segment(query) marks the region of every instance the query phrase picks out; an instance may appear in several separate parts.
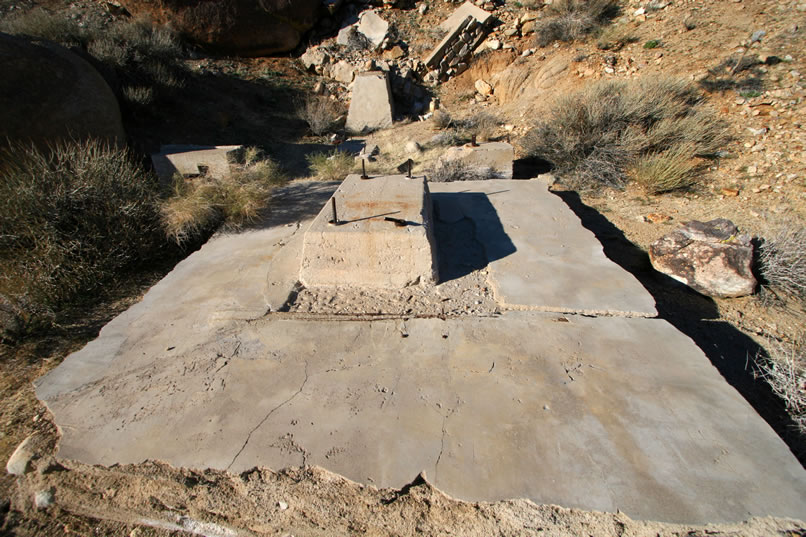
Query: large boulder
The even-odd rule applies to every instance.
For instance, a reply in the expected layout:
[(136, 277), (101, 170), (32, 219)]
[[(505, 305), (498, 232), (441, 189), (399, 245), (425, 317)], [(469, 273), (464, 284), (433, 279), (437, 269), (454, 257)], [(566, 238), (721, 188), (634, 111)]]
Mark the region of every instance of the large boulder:
[(260, 56), (291, 51), (296, 48), (305, 32), (312, 28), (317, 21), (323, 8), (322, 0), (121, 0), (121, 4), (133, 14), (147, 16), (155, 22), (170, 25), (186, 38), (199, 44), (225, 52), (246, 56)]
[(649, 250), (650, 260), (655, 269), (687, 285), (705, 295), (725, 298), (749, 295), (754, 292), (757, 282), (752, 272), (753, 246), (748, 236), (739, 234), (735, 225), (727, 219), (716, 219), (708, 222), (692, 221), (652, 243)]
[(61, 140), (95, 138), (125, 142), (125, 134), (116, 97), (101, 75), (84, 59), (62, 47), (48, 41), (35, 41), (0, 33), (0, 64), (2, 71), (0, 78), (0, 147), (8, 141), (31, 142), (42, 145)]

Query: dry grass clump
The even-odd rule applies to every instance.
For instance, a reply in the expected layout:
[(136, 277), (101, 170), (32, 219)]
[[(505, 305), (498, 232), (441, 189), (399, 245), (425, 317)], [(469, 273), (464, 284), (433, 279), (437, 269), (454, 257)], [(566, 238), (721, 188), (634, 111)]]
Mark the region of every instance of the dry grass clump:
[(329, 152), (323, 152), (306, 155), (306, 159), (315, 178), (322, 181), (342, 181), (347, 175), (356, 170), (356, 163), (355, 159), (351, 154), (335, 149)]
[(573, 41), (588, 35), (607, 23), (618, 15), (620, 11), (619, 2), (615, 0), (556, 0), (546, 8), (544, 17), (535, 27), (536, 43), (539, 47), (544, 47), (556, 41), (568, 42)]
[(766, 381), (777, 395), (785, 402), (787, 410), (800, 431), (806, 434), (806, 345), (803, 340), (795, 343), (782, 343), (770, 340), (766, 346), (768, 355), (758, 354), (755, 359), (756, 364), (755, 373)]
[(345, 113), (341, 104), (333, 100), (323, 96), (312, 95), (306, 98), (299, 107), (299, 115), (308, 125), (311, 131), (314, 135), (319, 136), (332, 132), (337, 128), (340, 117)]
[(597, 47), (602, 50), (607, 50), (618, 51), (627, 44), (637, 42), (638, 38), (634, 34), (631, 28), (625, 24), (617, 24), (604, 28), (599, 34), (597, 38)]
[(630, 172), (632, 179), (650, 194), (659, 194), (679, 190), (687, 189), (695, 184), (699, 167), (692, 155), (694, 154), (693, 149), (687, 145), (677, 145), (666, 151), (655, 153), (651, 153), (638, 157)]
[(458, 131), (469, 138), (475, 135), (478, 141), (487, 141), (492, 139), (496, 132), (503, 122), (501, 118), (496, 114), (485, 111), (480, 111), (464, 119), (454, 122)]
[(759, 249), (758, 272), (766, 289), (776, 294), (780, 293), (797, 299), (806, 303), (806, 227), (800, 221), (785, 227), (775, 235), (762, 241)]
[(48, 324), (61, 306), (93, 295), (94, 290), (118, 276), (127, 268), (152, 258), (164, 243), (161, 235), (158, 204), (158, 185), (155, 177), (143, 170), (128, 151), (108, 146), (96, 141), (58, 144), (47, 151), (15, 144), (0, 153), (0, 296), (18, 310), (26, 326)]
[(713, 158), (728, 139), (727, 130), (723, 123), (705, 107), (703, 97), (693, 86), (678, 79), (652, 79), (633, 81), (609, 81), (593, 84), (574, 94), (558, 99), (545, 120), (539, 122), (526, 134), (521, 143), (527, 155), (547, 160), (554, 165), (556, 174), (570, 186), (580, 189), (594, 189), (605, 186), (620, 188), (624, 186), (632, 169), (641, 178), (642, 184), (650, 191), (666, 191), (677, 182), (679, 188), (692, 184), (684, 161), (696, 167), (697, 159)]
[(260, 151), (253, 147), (246, 150), (245, 162), (225, 178), (206, 176), (190, 179), (179, 176), (174, 178), (172, 195), (161, 204), (162, 220), (166, 235), (174, 242), (181, 245), (203, 237), (222, 225), (232, 228), (237, 228), (255, 220), (268, 204), (273, 189), (285, 182), (285, 177), (278, 164), (262, 155)]
[(456, 159), (454, 160), (438, 160), (434, 166), (427, 174), (427, 180), (430, 182), (440, 182), (471, 181), (493, 179), (497, 178), (498, 174), (492, 168), (473, 166), (468, 164), (460, 160)]
[(23, 36), (45, 39), (69, 46), (84, 46), (88, 37), (87, 30), (80, 27), (76, 21), (61, 16), (55, 15), (42, 8), (38, 7), (26, 12), (0, 20), (0, 32)]
[(431, 120), (433, 128), (439, 130), (443, 130), (447, 129), (451, 127), (453, 121), (451, 116), (447, 113), (441, 110), (436, 110), (433, 114)]

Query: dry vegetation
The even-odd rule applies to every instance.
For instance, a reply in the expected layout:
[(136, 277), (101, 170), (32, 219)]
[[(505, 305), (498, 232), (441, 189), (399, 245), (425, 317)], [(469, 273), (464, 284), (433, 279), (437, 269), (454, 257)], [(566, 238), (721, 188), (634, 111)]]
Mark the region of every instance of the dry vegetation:
[(355, 159), (351, 154), (335, 149), (329, 152), (320, 152), (307, 155), (306, 158), (314, 178), (323, 181), (341, 181), (349, 174), (355, 171), (357, 167)]
[(770, 385), (775, 393), (784, 401), (791, 417), (802, 433), (806, 433), (806, 343), (803, 341), (791, 343), (784, 343), (770, 339), (766, 345), (768, 355), (759, 354), (756, 358), (756, 374)]
[(301, 118), (307, 123), (312, 134), (319, 136), (330, 133), (337, 129), (339, 125), (339, 121), (342, 117), (344, 113), (343, 105), (339, 102), (323, 96), (311, 95), (306, 98), (299, 106), (299, 113)]
[(256, 148), (247, 148), (245, 156), (245, 162), (234, 169), (229, 177), (204, 176), (188, 179), (178, 176), (174, 178), (172, 195), (161, 204), (161, 214), (166, 234), (171, 240), (180, 245), (203, 238), (221, 225), (231, 228), (237, 228), (255, 220), (263, 209), (267, 206), (273, 189), (284, 183), (285, 177), (277, 163), (267, 158)]
[(602, 187), (623, 188), (631, 173), (649, 192), (663, 192), (686, 188), (693, 184), (697, 161), (714, 157), (728, 139), (726, 128), (704, 104), (704, 98), (693, 86), (675, 79), (640, 79), (636, 81), (606, 81), (587, 86), (577, 93), (558, 99), (547, 120), (537, 124), (521, 141), (526, 154), (547, 160), (555, 166), (556, 172), (567, 184), (578, 189), (596, 189)]
[(616, 0), (556, 0), (547, 6), (545, 16), (538, 24), (535, 31), (536, 36), (535, 41), (539, 47), (544, 47), (557, 41), (570, 42), (584, 37), (596, 31), (618, 15), (620, 11), (620, 3)]
[(29, 146), (13, 145), (0, 155), (0, 263), (4, 267), (0, 277), (0, 295), (15, 308), (23, 325), (29, 328), (50, 324), (58, 307), (81, 299), (99, 286), (122, 275), (128, 267), (152, 259), (162, 245), (159, 223), (158, 188), (155, 177), (141, 169), (128, 151), (93, 142), (57, 144), (50, 153)]

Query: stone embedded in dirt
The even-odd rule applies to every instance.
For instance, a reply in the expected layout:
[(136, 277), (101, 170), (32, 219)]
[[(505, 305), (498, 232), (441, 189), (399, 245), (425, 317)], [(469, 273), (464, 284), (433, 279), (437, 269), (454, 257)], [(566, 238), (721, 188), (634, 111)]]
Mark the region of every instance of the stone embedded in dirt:
[(22, 476), (30, 471), (31, 461), (34, 457), (34, 453), (33, 449), (34, 445), (34, 435), (30, 435), (24, 440), (19, 445), (15, 450), (7, 462), (6, 469), (9, 474), (17, 476)]
[(359, 74), (355, 80), (345, 128), (350, 132), (358, 133), (363, 131), (391, 127), (393, 120), (393, 103), (390, 85), (387, 75), (382, 72), (375, 71)]
[(52, 490), (48, 489), (46, 490), (42, 490), (35, 493), (34, 502), (37, 509), (45, 509), (49, 507), (53, 504), (54, 500), (54, 494)]
[(389, 27), (389, 23), (379, 16), (374, 10), (364, 12), (360, 15), (357, 27), (357, 31), (365, 36), (376, 48), (381, 45), (388, 33)]
[(219, 50), (246, 56), (259, 56), (291, 51), (298, 45), (304, 33), (312, 28), (324, 10), (321, 0), (262, 0), (258, 2), (251, 0), (121, 0), (121, 4), (134, 16), (145, 15), (155, 22), (170, 25), (189, 40)]
[(491, 85), (482, 79), (478, 79), (475, 83), (475, 88), (478, 93), (485, 96), (489, 96), (493, 93), (493, 89)]
[(46, 41), (35, 41), (0, 33), (0, 63), (2, 70), (0, 77), (0, 109), (4, 112), (0, 125), (0, 145), (4, 145), (10, 140), (21, 143), (31, 142), (42, 146), (59, 141), (93, 138), (123, 142), (126, 138), (116, 97), (101, 75), (85, 60), (65, 48)]
[(693, 289), (708, 296), (727, 298), (744, 296), (754, 293), (757, 282), (752, 272), (753, 246), (748, 236), (738, 234), (738, 229), (730, 220), (720, 218), (708, 222), (692, 221), (651, 244), (649, 251), (650, 260), (655, 269), (687, 285)]

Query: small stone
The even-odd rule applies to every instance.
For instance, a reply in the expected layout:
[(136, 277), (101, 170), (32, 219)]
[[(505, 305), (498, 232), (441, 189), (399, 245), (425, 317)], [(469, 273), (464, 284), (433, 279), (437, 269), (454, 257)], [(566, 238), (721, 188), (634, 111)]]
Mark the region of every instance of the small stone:
[(35, 495), (34, 501), (36, 508), (41, 509), (45, 509), (49, 507), (53, 504), (54, 499), (54, 495), (52, 490), (48, 489), (46, 490), (38, 491)]
[(661, 223), (669, 221), (672, 219), (670, 216), (664, 214), (658, 213), (649, 213), (645, 218), (647, 222), (654, 223)]
[(428, 10), (428, 4), (424, 3), (423, 3), (419, 6), (418, 10), (421, 15), (424, 15)]
[(281, 511), (287, 510), (289, 506), (288, 505), (286, 502), (282, 501), (278, 501), (278, 506)]
[(491, 85), (482, 79), (478, 79), (475, 83), (475, 89), (480, 95), (487, 96), (491, 95), (493, 93), (493, 89)]
[(722, 194), (727, 197), (736, 197), (739, 195), (740, 191), (739, 189), (731, 188), (722, 188), (721, 191)]
[(502, 45), (500, 40), (494, 39), (490, 39), (487, 43), (487, 48), (491, 50), (498, 50), (500, 49)]
[(415, 153), (419, 153), (422, 149), (420, 145), (416, 142), (416, 141), (412, 140), (408, 142), (407, 142), (405, 146), (405, 151), (410, 154)]
[(525, 23), (521, 26), (521, 30), (520, 30), (522, 35), (525, 36), (534, 32), (536, 28), (536, 22), (534, 21), (530, 21)]
[(7, 462), (6, 469), (9, 474), (17, 476), (21, 476), (30, 471), (30, 464), (34, 455), (33, 448), (33, 434), (24, 439), (15, 450)]

